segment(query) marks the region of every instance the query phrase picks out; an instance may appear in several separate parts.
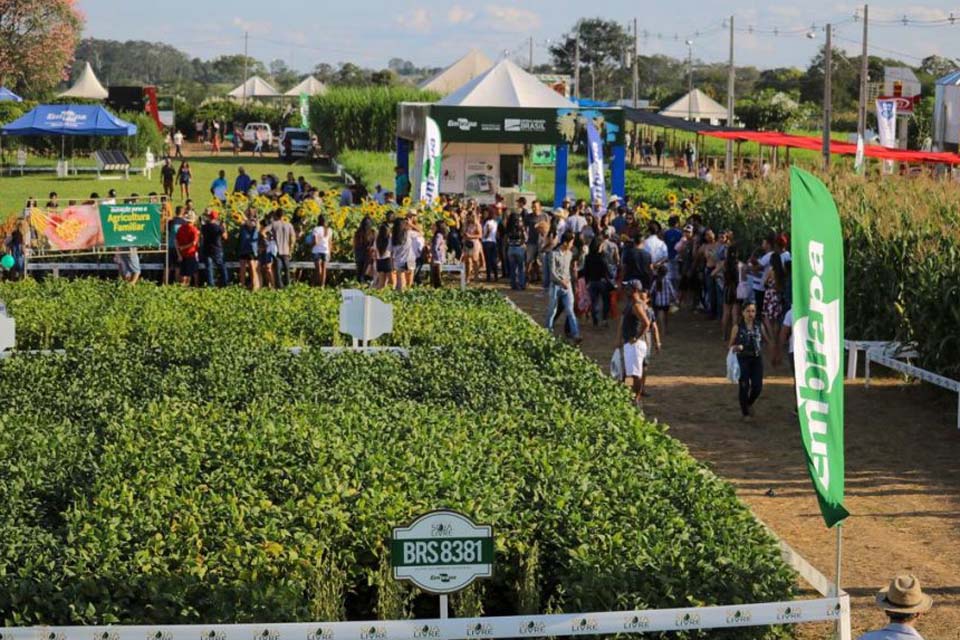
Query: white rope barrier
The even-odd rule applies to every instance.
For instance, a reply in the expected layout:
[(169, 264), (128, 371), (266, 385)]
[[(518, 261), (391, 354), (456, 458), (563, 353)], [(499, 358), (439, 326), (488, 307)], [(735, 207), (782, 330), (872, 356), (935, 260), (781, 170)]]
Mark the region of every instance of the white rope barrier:
[(66, 626), (45, 626), (0, 628), (0, 640), (456, 640), (605, 635), (781, 625), (844, 620), (849, 630), (849, 596), (845, 594), (836, 598), (750, 604), (670, 609), (518, 616), (414, 620), (213, 625)]

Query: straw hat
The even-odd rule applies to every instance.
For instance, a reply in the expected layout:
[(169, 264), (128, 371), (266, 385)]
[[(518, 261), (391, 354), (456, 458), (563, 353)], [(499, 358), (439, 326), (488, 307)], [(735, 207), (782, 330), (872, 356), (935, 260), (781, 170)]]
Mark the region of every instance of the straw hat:
[(568, 216), (568, 212), (563, 208), (558, 208), (553, 211), (553, 216), (562, 219), (566, 219)]
[(197, 217), (196, 213), (192, 211), (188, 211), (185, 215), (184, 218), (186, 222), (191, 223), (196, 223), (197, 219)]
[(896, 576), (888, 586), (880, 590), (876, 596), (876, 605), (887, 612), (908, 614), (927, 612), (932, 606), (932, 598), (922, 592), (919, 580), (911, 574), (902, 574)]

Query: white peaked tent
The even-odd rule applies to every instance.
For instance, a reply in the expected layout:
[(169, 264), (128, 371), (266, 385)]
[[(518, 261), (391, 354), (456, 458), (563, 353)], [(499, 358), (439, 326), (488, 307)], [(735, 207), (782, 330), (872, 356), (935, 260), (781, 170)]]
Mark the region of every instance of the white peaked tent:
[(310, 96), (319, 95), (326, 93), (327, 89), (326, 85), (312, 76), (309, 76), (284, 94), (286, 96), (292, 96), (296, 97), (304, 93)]
[(504, 59), (491, 68), (436, 103), (443, 106), (498, 107), (540, 108), (577, 108), (574, 104), (508, 59)]
[(713, 125), (719, 125), (720, 121), (727, 121), (727, 109), (698, 89), (694, 90), (679, 99), (661, 111), (660, 115), (697, 121), (707, 121)]
[(280, 94), (267, 82), (258, 76), (252, 76), (246, 81), (228, 93), (229, 97), (238, 99), (251, 98), (278, 97)]
[(468, 53), (436, 75), (419, 84), (421, 89), (434, 91), (442, 95), (449, 94), (490, 69), (494, 64), (487, 56), (477, 49), (471, 49)]
[(102, 100), (107, 98), (109, 94), (97, 78), (89, 62), (86, 62), (83, 69), (72, 86), (67, 90), (59, 94), (60, 97), (69, 97)]

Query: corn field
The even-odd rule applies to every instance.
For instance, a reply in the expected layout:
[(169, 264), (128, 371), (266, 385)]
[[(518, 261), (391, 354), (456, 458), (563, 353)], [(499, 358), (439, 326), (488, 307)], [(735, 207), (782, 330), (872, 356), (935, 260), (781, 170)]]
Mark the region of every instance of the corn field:
[[(846, 337), (851, 339), (911, 341), (917, 343), (923, 367), (954, 378), (960, 378), (960, 215), (957, 205), (960, 187), (955, 183), (922, 178), (887, 177), (882, 180), (867, 181), (848, 174), (839, 172), (823, 177), (836, 201), (844, 234), (846, 261)], [(789, 182), (787, 172), (765, 181), (745, 181), (736, 190), (724, 184), (706, 192), (702, 209), (707, 223), (715, 228), (733, 229), (746, 250), (759, 246), (762, 237), (771, 230), (789, 230)]]
[(311, 128), (318, 136), (325, 151), (333, 155), (347, 149), (371, 151), (389, 151), (395, 148), (397, 105), (402, 102), (432, 102), (440, 97), (435, 93), (422, 91), (412, 87), (367, 87), (361, 88), (343, 87), (330, 89), (326, 94), (312, 98), (310, 109)]

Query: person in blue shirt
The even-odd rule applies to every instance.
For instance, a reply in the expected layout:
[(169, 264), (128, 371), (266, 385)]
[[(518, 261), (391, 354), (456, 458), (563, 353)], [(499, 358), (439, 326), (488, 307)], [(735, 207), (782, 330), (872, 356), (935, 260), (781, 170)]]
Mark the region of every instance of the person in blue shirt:
[(396, 175), (395, 180), (395, 190), (396, 200), (398, 203), (402, 203), (404, 199), (410, 196), (411, 188), (411, 184), (406, 169), (400, 166), (396, 166), (395, 171)]
[(250, 189), (252, 181), (251, 177), (246, 173), (243, 167), (238, 167), (238, 174), (235, 180), (233, 192), (246, 195)]
[(211, 183), (210, 193), (222, 203), (225, 203), (227, 195), (228, 185), (225, 176), (224, 170), (220, 170), (216, 179)]

